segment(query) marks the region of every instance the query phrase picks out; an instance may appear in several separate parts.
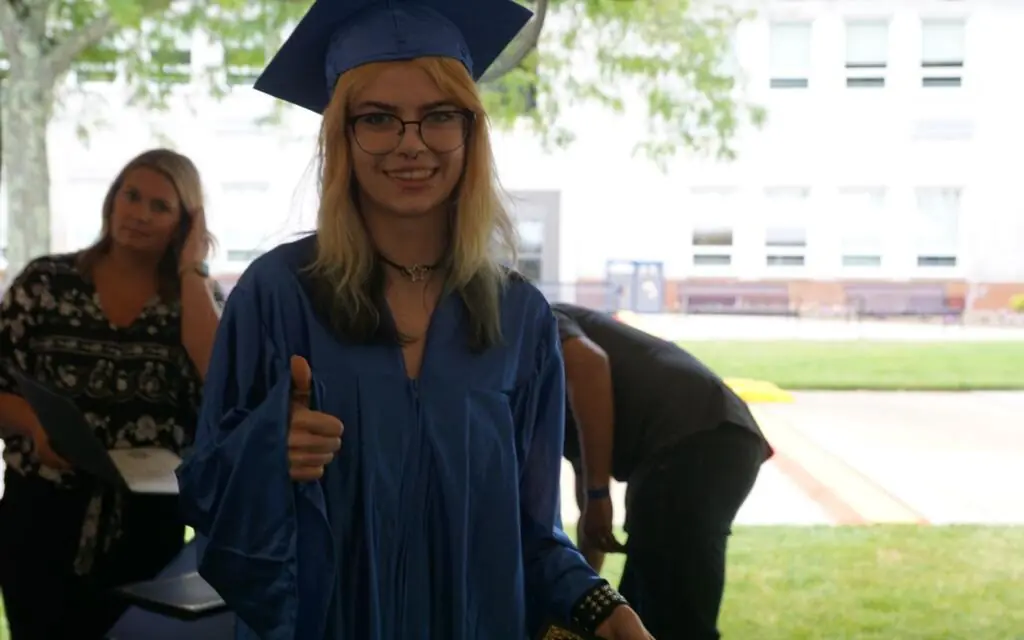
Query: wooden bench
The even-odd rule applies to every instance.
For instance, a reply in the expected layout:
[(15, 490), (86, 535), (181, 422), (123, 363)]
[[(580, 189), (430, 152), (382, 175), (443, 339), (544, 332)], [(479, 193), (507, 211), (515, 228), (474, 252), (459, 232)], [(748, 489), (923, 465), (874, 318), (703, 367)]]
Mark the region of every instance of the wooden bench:
[(799, 316), (798, 305), (791, 299), (788, 285), (771, 283), (721, 283), (715, 284), (693, 283), (684, 283), (679, 286), (680, 311), (687, 314), (730, 315)]
[(889, 318), (904, 317), (927, 318), (941, 318), (949, 320), (961, 320), (965, 311), (965, 305), (962, 299), (951, 298), (947, 293), (944, 284), (913, 284), (880, 283), (876, 284), (850, 284), (844, 286), (847, 307), (856, 318)]

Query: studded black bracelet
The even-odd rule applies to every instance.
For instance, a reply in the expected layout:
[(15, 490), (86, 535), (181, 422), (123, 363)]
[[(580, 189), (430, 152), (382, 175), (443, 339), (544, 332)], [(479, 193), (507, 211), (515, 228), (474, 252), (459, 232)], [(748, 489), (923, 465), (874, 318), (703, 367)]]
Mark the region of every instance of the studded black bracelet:
[(606, 582), (602, 582), (590, 590), (579, 599), (573, 608), (573, 622), (588, 633), (594, 633), (598, 627), (608, 619), (617, 607), (630, 604), (626, 599)]

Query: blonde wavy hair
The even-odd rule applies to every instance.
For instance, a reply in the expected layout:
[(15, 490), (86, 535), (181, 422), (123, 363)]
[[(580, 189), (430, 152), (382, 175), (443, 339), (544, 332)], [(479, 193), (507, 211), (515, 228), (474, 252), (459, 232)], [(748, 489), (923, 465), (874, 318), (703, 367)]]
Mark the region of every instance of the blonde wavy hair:
[[(145, 151), (129, 161), (120, 171), (109, 186), (102, 205), (102, 225), (99, 239), (95, 243), (78, 253), (78, 268), (84, 274), (90, 278), (93, 269), (103, 256), (108, 253), (113, 242), (111, 225), (114, 203), (123, 185), (125, 177), (134, 169), (145, 168), (161, 174), (175, 187), (181, 207), (181, 222), (174, 238), (158, 265), (159, 293), (164, 302), (174, 302), (180, 297), (179, 254), (185, 241), (188, 227), (185, 223), (189, 213), (204, 206), (204, 195), (199, 170), (187, 156), (169, 149), (159, 148)], [(207, 247), (215, 247), (215, 238), (207, 231)]]
[[(503, 193), (497, 179), (489, 137), (487, 117), (474, 81), (461, 62), (442, 57), (423, 57), (410, 62), (427, 73), (454, 104), (475, 114), (466, 144), (464, 172), (451, 197), (452, 212), (448, 253), (444, 263), (445, 291), (459, 293), (468, 308), (471, 327), (470, 345), (481, 350), (500, 341), (500, 296), (509, 271), (499, 262), (504, 257), (514, 264), (517, 244), (516, 229), (505, 206)], [(351, 153), (349, 121), (350, 99), (377, 76), (385, 62), (360, 66), (343, 74), (323, 115), (318, 149), (320, 202), (317, 229), (318, 233), (317, 252), (311, 271), (326, 287), (324, 294), (331, 298), (329, 312), (332, 325), (354, 338), (365, 340), (379, 334), (383, 297), (383, 273), (358, 208)]]

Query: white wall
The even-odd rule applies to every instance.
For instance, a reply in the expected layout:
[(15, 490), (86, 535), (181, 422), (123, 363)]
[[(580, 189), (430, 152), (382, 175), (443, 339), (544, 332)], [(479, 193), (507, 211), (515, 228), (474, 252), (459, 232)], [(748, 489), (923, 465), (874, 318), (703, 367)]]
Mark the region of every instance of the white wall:
[[(1014, 183), (1024, 145), (1024, 91), (1018, 87), (1019, 61), (1024, 59), (1024, 0), (932, 1), (781, 1), (761, 3), (761, 17), (741, 28), (737, 43), (738, 61), (750, 78), (750, 97), (770, 108), (769, 124), (762, 132), (746, 132), (739, 141), (740, 160), (727, 166), (695, 159), (678, 159), (663, 173), (632, 151), (645, 132), (645, 120), (635, 111), (621, 116), (587, 106), (573, 107), (567, 116), (579, 137), (568, 150), (545, 155), (533, 137), (521, 132), (496, 134), (495, 147), (503, 183), (509, 190), (560, 192), (560, 257), (557, 272), (563, 281), (602, 276), (608, 259), (661, 260), (669, 277), (719, 273), (746, 277), (789, 276), (828, 278), (852, 275), (905, 278), (925, 275), (1024, 280), (1024, 197)], [(109, 124), (96, 130), (86, 148), (74, 134), (77, 117), (60, 116), (51, 131), (56, 250), (79, 247), (98, 225), (99, 207), (106, 184), (129, 157), (160, 140), (158, 130), (197, 162), (208, 186), (211, 226), (223, 236), (247, 234), (267, 244), (310, 225), (315, 188), (309, 170), (318, 118), (290, 108), (283, 126), (256, 127), (253, 120), (270, 109), (270, 99), (245, 89), (220, 104), (205, 98), (197, 87), (168, 114), (145, 114), (119, 106), (109, 87), (96, 89), (111, 98), (90, 98), (91, 110), (72, 100), (64, 113), (101, 112)], [(884, 268), (858, 272), (839, 265), (838, 190), (845, 187), (883, 187), (887, 192), (886, 217), (890, 220)], [(953, 269), (918, 269), (913, 253), (916, 187), (962, 187), (959, 264)], [(809, 243), (806, 267), (766, 267), (763, 245), (767, 219), (763, 190), (774, 187), (809, 187)], [(733, 265), (727, 268), (693, 267), (690, 238), (695, 218), (692, 188), (724, 186), (740, 192), (732, 207), (737, 218)], [(963, 87), (955, 89), (920, 88), (921, 15), (969, 14)], [(844, 15), (855, 14), (891, 19), (886, 88), (850, 91), (844, 84)], [(808, 90), (768, 90), (769, 21), (772, 16), (787, 19), (814, 18), (813, 63)], [(918, 140), (914, 132), (929, 124), (967, 129), (967, 140)], [(266, 190), (249, 205), (231, 184), (253, 183)], [(192, 61), (198, 70), (217, 50), (197, 42)], [(226, 263), (224, 250), (217, 268), (235, 270), (245, 265)]]

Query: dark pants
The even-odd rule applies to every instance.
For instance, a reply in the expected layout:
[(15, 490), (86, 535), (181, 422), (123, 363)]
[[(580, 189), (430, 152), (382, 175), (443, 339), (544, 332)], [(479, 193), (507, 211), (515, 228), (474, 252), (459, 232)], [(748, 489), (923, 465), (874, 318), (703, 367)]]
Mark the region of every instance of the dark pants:
[(5, 475), (5, 493), (0, 505), (0, 584), (12, 640), (101, 640), (126, 607), (110, 592), (113, 587), (154, 577), (182, 549), (184, 528), (177, 514), (177, 500), (173, 497), (126, 497), (123, 524), (124, 534), (105, 555), (98, 557), (91, 573), (83, 577), (75, 575), (73, 568), (79, 542), (85, 509), (90, 495), (88, 488), (60, 489), (47, 481), (10, 472)]
[(720, 638), (717, 624), (725, 583), (727, 542), (735, 516), (751, 490), (768, 451), (764, 441), (746, 429), (726, 423), (716, 429), (695, 434), (651, 462), (627, 490), (627, 529), (629, 533), (627, 559), (619, 589), (634, 607), (649, 630), (659, 640), (710, 640)]

